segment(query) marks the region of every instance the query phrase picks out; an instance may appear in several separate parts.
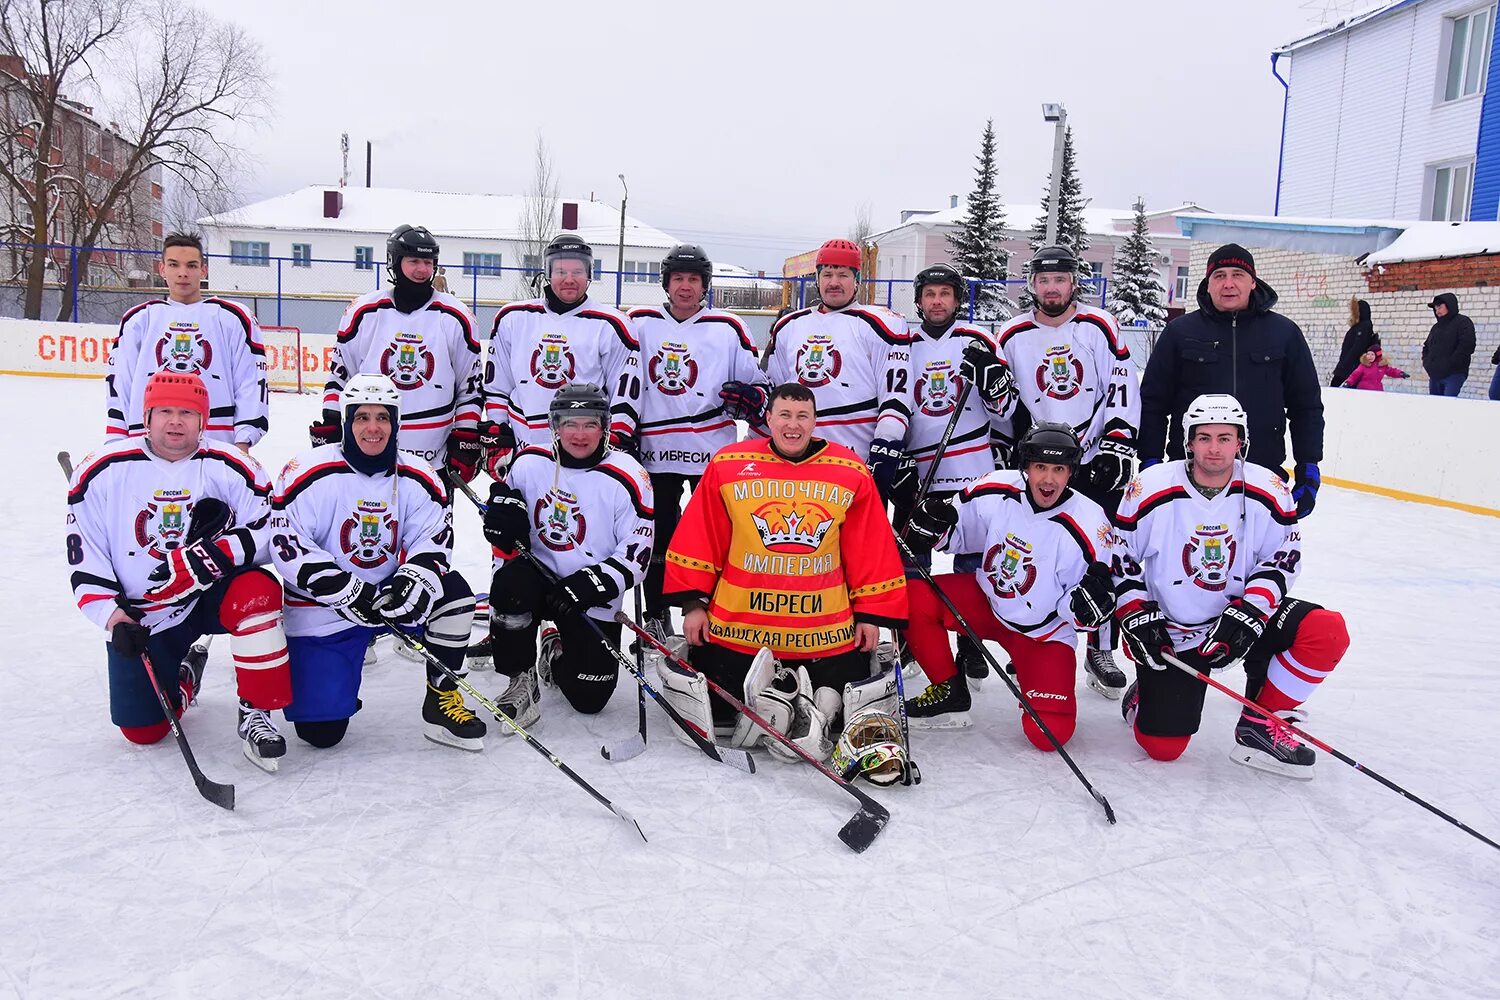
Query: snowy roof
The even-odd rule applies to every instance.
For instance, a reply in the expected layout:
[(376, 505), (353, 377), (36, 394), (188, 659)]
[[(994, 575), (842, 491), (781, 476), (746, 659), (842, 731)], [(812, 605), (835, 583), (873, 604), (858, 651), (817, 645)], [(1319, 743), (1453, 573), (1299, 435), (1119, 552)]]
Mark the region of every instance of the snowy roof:
[(1273, 54), (1288, 54), (1297, 49), (1326, 40), (1367, 22), (1389, 15), (1399, 9), (1422, 0), (1387, 0), (1364, 11), (1352, 15), (1285, 44), (1273, 50)]
[(1389, 245), (1368, 255), (1365, 259), (1366, 265), (1371, 266), (1400, 262), (1494, 254), (1500, 254), (1500, 222), (1422, 222), (1409, 224), (1408, 228)]
[(1385, 219), (1331, 218), (1237, 214), (1226, 214), (1206, 212), (1187, 213), (1179, 219), (1179, 224), (1184, 233), (1191, 236), (1193, 228), (1198, 225), (1215, 225), (1230, 224), (1254, 227), (1300, 229), (1351, 230), (1384, 229), (1403, 230), (1415, 224), (1411, 221)]
[[(1087, 232), (1092, 235), (1119, 235), (1128, 232), (1134, 216), (1134, 208), (1110, 208), (1088, 205), (1082, 211)], [(870, 240), (876, 240), (906, 226), (960, 226), (967, 212), (967, 205), (961, 205), (913, 215), (900, 225), (872, 235)], [(1034, 204), (1018, 204), (1002, 203), (1007, 229), (1014, 230), (1029, 229), (1043, 213), (1041, 206)], [(1146, 213), (1148, 218), (1188, 213), (1197, 214), (1206, 211), (1195, 204), (1187, 203), (1175, 208)], [(1152, 239), (1173, 238), (1172, 234), (1152, 233)]]
[[(315, 185), (197, 220), (199, 225), (280, 230), (302, 230), (386, 234), (402, 223), (425, 226), (436, 236), (518, 240), (522, 238), (521, 222), (527, 198), (517, 195), (473, 194), (386, 188), (343, 187), (343, 206), (337, 219), (323, 217), (323, 193), (339, 189), (324, 185)], [(593, 201), (562, 198), (578, 205), (578, 225), (573, 231), (588, 242), (613, 245), (619, 240), (619, 207)], [(626, 214), (626, 245), (636, 247), (672, 247), (681, 241)]]

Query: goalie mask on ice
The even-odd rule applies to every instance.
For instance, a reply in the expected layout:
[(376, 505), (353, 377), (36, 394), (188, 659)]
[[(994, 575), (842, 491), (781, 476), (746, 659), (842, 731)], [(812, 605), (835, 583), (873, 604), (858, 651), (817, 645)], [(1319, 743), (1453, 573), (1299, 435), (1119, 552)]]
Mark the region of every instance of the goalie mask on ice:
[(907, 765), (906, 753), (902, 745), (900, 725), (891, 715), (877, 711), (869, 711), (859, 715), (847, 724), (834, 749), (832, 761), (834, 769), (848, 781), (858, 775), (877, 785), (888, 786), (900, 781)]

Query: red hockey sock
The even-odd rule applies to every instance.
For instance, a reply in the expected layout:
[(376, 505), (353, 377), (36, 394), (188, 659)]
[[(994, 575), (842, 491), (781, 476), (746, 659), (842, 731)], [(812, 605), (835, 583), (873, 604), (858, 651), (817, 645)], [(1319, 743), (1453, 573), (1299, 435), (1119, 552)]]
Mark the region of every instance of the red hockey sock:
[(280, 584), (269, 574), (259, 569), (238, 575), (226, 589), (220, 612), (221, 622), (229, 632), (239, 696), (256, 708), (270, 710), (284, 707), (291, 702), (290, 672), (286, 640), (281, 622), (282, 592)]
[(1349, 637), (1344, 620), (1339, 613), (1323, 609), (1316, 609), (1308, 613), (1299, 624), (1291, 648), (1273, 656), (1268, 668), (1267, 678), (1256, 700), (1261, 706), (1272, 712), (1286, 711), (1303, 703), (1340, 662), (1349, 645)]

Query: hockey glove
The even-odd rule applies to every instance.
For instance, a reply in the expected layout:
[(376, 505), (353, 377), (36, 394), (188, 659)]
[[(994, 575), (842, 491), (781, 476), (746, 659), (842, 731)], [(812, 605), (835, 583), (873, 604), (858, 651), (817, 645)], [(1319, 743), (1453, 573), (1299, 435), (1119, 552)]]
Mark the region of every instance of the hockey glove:
[(1070, 594), (1070, 609), (1078, 626), (1087, 629), (1096, 628), (1108, 619), (1115, 607), (1115, 594), (1113, 577), (1108, 566), (1099, 562), (1094, 562), (1089, 567), (1079, 584)]
[(909, 520), (906, 539), (913, 550), (930, 551), (958, 524), (958, 512), (950, 499), (928, 496), (914, 509)]
[(484, 517), (484, 534), (487, 541), (498, 550), (508, 554), (516, 551), (517, 546), (530, 540), (531, 521), (525, 500), (519, 491), (502, 482), (497, 482), (492, 486)]
[(1110, 492), (1123, 489), (1135, 475), (1137, 461), (1135, 448), (1129, 444), (1114, 438), (1101, 438), (1096, 457), (1088, 463), (1087, 470), (1090, 481), (1097, 490)]
[(753, 426), (758, 426), (763, 423), (767, 400), (767, 392), (764, 386), (738, 381), (725, 381), (719, 393), (725, 412), (733, 419), (745, 420)]
[(476, 428), (457, 428), (450, 433), (447, 444), (445, 466), (465, 482), (470, 482), (477, 476), (483, 455)]
[(1292, 497), (1296, 504), (1299, 520), (1306, 517), (1313, 511), (1321, 481), (1320, 472), (1317, 463), (1298, 463), (1294, 469), (1294, 485), (1292, 491)]
[(479, 443), (484, 452), (484, 467), (491, 477), (497, 479), (502, 479), (517, 446), (515, 434), (509, 423), (502, 424), (492, 421), (482, 421), (477, 428)]
[(135, 621), (121, 621), (116, 624), (111, 633), (110, 643), (118, 654), (130, 658), (140, 657), (147, 649), (150, 633), (149, 629)]
[(145, 592), (144, 599), (159, 604), (172, 604), (211, 588), (235, 568), (236, 562), (229, 542), (223, 539), (197, 541), (169, 551), (166, 555), (164, 564), (168, 571), (168, 579), (163, 583)]
[(441, 587), (436, 573), (429, 568), (408, 562), (402, 565), (397, 571), (381, 588), (373, 606), (391, 624), (402, 627), (413, 627), (425, 621), (434, 603), (441, 594)]
[(1155, 601), (1144, 601), (1134, 605), (1120, 617), (1120, 626), (1123, 638), (1131, 657), (1137, 664), (1155, 670), (1165, 670), (1168, 666), (1161, 654), (1173, 652), (1172, 641), (1166, 627), (1166, 618)]
[(376, 588), (346, 571), (338, 571), (315, 578), (309, 583), (308, 590), (321, 603), (332, 608), (342, 617), (354, 624), (369, 627), (382, 627), (385, 623), (374, 603), (378, 593)]
[(330, 444), (338, 444), (342, 439), (342, 428), (339, 416), (335, 411), (324, 410), (320, 419), (313, 422), (309, 428), (309, 432), (311, 443), (314, 447)]
[(1245, 658), (1264, 632), (1267, 619), (1260, 611), (1240, 598), (1236, 598), (1221, 612), (1198, 649), (1209, 661), (1210, 669), (1220, 669), (1228, 666), (1235, 661)]
[(612, 450), (625, 453), (637, 459), (639, 455), (637, 439), (633, 434), (628, 434), (622, 431), (617, 430), (611, 432), (609, 436), (609, 445)]
[(971, 342), (964, 352), (959, 368), (960, 378), (969, 383), (985, 402), (993, 405), (1015, 390), (1015, 381), (1008, 365), (997, 357), (994, 352), (977, 343)]
[(613, 580), (600, 566), (594, 565), (577, 571), (563, 578), (553, 585), (546, 597), (547, 605), (560, 616), (575, 613), (581, 614), (586, 608), (607, 606), (621, 593)]
[(891, 501), (904, 494), (909, 495), (915, 487), (916, 475), (916, 464), (914, 459), (903, 451), (896, 442), (888, 439), (876, 439), (871, 443), (869, 464), (879, 494), (884, 500)]

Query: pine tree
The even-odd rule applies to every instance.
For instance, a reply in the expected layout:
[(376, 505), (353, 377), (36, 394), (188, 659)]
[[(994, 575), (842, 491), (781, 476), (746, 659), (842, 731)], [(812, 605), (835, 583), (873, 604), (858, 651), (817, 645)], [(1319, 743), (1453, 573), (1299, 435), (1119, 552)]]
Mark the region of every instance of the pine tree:
[[(1090, 245), (1083, 212), (1086, 201), (1081, 192), (1081, 183), (1077, 174), (1071, 126), (1065, 129), (1062, 162), (1056, 244), (1069, 248), (1079, 260), (1078, 282), (1083, 282), (1092, 279), (1092, 267), (1082, 256)], [(1051, 197), (1052, 176), (1049, 170), (1040, 204), (1041, 212), (1031, 232), (1030, 245), (1033, 251), (1047, 245), (1047, 218)], [(1023, 307), (1031, 308), (1033, 300), (1028, 290), (1023, 297)]]
[(1116, 317), (1121, 328), (1137, 325), (1138, 321), (1145, 321), (1143, 333), (1149, 350), (1166, 321), (1167, 313), (1163, 303), (1166, 294), (1157, 267), (1159, 256), (1148, 233), (1143, 199), (1136, 202), (1133, 230), (1117, 249), (1115, 273), (1110, 285), (1111, 297), (1107, 307)]
[(976, 186), (968, 195), (966, 212), (959, 233), (947, 236), (954, 258), (954, 265), (966, 278), (995, 283), (979, 285), (975, 290), (974, 319), (992, 321), (1006, 318), (1015, 311), (1015, 305), (1005, 293), (1003, 282), (1008, 276), (1009, 255), (1002, 245), (1005, 218), (1000, 197), (996, 189), (995, 137), (992, 119), (987, 121), (982, 137), (976, 170)]

